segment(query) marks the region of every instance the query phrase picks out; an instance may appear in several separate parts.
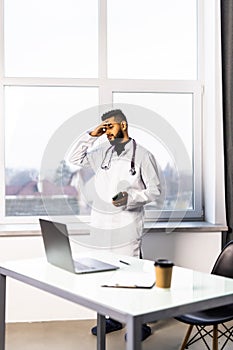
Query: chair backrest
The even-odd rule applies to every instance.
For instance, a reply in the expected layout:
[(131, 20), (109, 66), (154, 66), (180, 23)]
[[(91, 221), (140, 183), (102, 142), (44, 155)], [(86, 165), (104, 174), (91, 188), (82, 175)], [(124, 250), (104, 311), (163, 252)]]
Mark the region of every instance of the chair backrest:
[(232, 240), (225, 246), (220, 254), (217, 259), (211, 273), (214, 274), (223, 276), (231, 278), (233, 278), (233, 240)]

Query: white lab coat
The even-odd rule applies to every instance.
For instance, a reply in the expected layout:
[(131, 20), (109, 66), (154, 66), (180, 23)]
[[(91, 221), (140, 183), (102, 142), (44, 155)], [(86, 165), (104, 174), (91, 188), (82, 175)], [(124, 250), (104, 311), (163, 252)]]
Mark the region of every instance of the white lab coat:
[[(108, 141), (95, 148), (93, 146), (97, 138), (90, 136), (88, 132), (80, 138), (75, 146), (69, 159), (73, 164), (85, 167), (91, 167), (94, 172), (92, 191), (92, 203), (90, 233), (90, 245), (93, 247), (106, 248), (110, 250), (117, 248), (122, 248), (122, 252), (132, 256), (139, 256), (140, 246), (143, 229), (144, 205), (157, 199), (160, 194), (160, 184), (156, 162), (152, 154), (136, 143), (135, 160), (135, 165), (136, 175), (131, 175), (130, 173), (133, 150), (133, 140), (131, 139), (126, 145), (119, 157)], [(115, 207), (112, 203), (112, 197), (121, 191), (126, 191), (128, 194), (127, 206)], [(82, 195), (90, 197), (90, 193), (86, 193), (85, 185), (82, 188)], [(109, 169), (102, 169), (105, 165)]]

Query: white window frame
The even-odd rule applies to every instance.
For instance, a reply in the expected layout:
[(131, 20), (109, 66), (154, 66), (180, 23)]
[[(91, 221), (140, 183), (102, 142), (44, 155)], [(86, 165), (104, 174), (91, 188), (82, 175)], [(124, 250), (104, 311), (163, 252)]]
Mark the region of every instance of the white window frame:
[[(155, 80), (133, 79), (107, 79), (107, 0), (99, 0), (99, 76), (97, 79), (59, 78), (51, 78), (41, 77), (37, 78), (13, 77), (4, 77), (4, 40), (3, 25), (4, 21), (3, 14), (4, 0), (0, 0), (0, 62), (0, 110), (1, 114), (0, 121), (1, 138), (0, 163), (0, 199), (0, 223), (29, 223), (38, 221), (37, 217), (5, 217), (5, 190), (4, 147), (4, 107), (3, 94), (5, 86), (34, 86), (47, 87), (51, 86), (74, 87), (99, 87), (99, 105), (112, 104), (112, 96), (113, 92), (152, 92), (189, 93), (193, 94), (194, 107), (193, 114), (193, 134), (194, 148), (193, 152), (194, 186), (195, 205), (194, 209), (186, 212), (184, 219), (201, 220), (203, 216), (202, 199), (202, 132), (202, 107), (203, 85), (202, 81), (203, 59), (203, 41), (202, 37), (203, 25), (203, 6), (201, 0), (197, 0), (198, 4), (198, 50), (199, 54), (198, 61), (198, 80)], [(155, 215), (155, 211), (151, 211), (147, 213), (148, 220), (153, 220)], [(160, 218), (165, 220), (170, 216), (165, 212)], [(177, 219), (183, 216), (183, 212), (177, 212)]]

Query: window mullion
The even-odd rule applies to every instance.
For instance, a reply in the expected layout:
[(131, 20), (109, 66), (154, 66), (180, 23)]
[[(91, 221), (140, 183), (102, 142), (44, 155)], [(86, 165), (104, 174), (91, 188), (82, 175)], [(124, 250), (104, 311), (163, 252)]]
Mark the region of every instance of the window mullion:
[(113, 91), (118, 91), (139, 92), (143, 91), (152, 92), (178, 92), (180, 93), (193, 92), (200, 93), (200, 81), (192, 80), (155, 80), (133, 79), (109, 79), (108, 84), (109, 88)]
[(99, 50), (98, 55), (99, 63), (98, 61), (99, 73), (99, 79), (103, 79), (107, 78), (107, 0), (99, 0), (99, 22), (98, 48)]
[(204, 3), (202, 0), (198, 0), (197, 3), (197, 31), (198, 29), (197, 36), (197, 56), (198, 54), (197, 61), (197, 79), (203, 81), (204, 77), (204, 48), (205, 42), (204, 37), (205, 39), (204, 32)]
[(99, 101), (100, 105), (106, 104), (107, 103), (111, 103), (111, 92), (108, 90), (107, 85), (107, 0), (99, 0), (99, 19), (98, 48), (99, 52), (98, 53), (98, 57), (99, 63), (98, 61), (99, 73), (98, 71), (99, 77)]
[(99, 85), (99, 79), (95, 78), (58, 78), (38, 77), (7, 77), (3, 79), (3, 85), (14, 86), (48, 86), (53, 87), (57, 86), (62, 87), (98, 87)]

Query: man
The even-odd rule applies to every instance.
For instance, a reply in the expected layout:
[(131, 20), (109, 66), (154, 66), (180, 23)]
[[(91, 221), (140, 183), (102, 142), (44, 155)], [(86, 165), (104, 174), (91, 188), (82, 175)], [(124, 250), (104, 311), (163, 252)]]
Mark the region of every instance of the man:
[[(94, 177), (93, 198), (91, 216), (91, 230), (90, 234), (91, 238), (92, 246), (103, 248), (103, 247), (126, 254), (139, 257), (141, 252), (140, 246), (143, 227), (144, 205), (157, 199), (160, 194), (160, 184), (156, 162), (152, 154), (147, 150), (137, 144), (135, 140), (129, 137), (127, 119), (121, 110), (117, 109), (103, 114), (101, 118), (102, 122), (93, 130), (81, 137), (75, 147), (70, 158), (71, 163), (85, 167), (91, 167), (94, 173)], [(122, 328), (121, 323), (111, 319), (106, 319), (106, 333), (114, 331)], [(142, 333), (142, 340), (146, 339), (151, 333), (150, 327), (143, 324)], [(99, 147), (93, 148), (95, 141), (103, 135), (106, 135), (108, 141), (99, 145)], [(97, 328), (93, 327), (92, 333), (97, 335)]]

